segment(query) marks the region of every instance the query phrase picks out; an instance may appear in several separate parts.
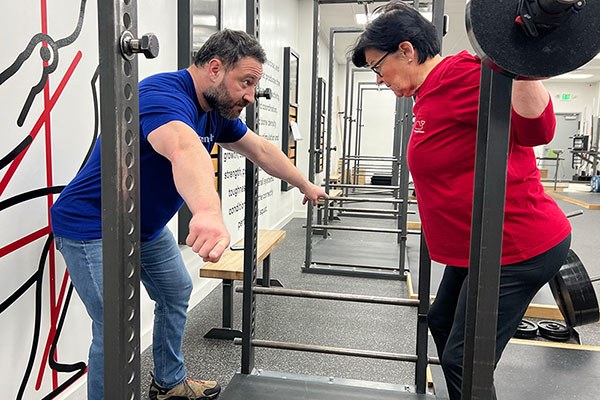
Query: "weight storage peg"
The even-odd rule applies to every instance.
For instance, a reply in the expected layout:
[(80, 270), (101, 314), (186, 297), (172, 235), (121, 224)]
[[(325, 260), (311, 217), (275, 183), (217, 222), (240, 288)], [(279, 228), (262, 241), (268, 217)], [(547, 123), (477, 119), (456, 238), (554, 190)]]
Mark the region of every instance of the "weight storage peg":
[(268, 100), (270, 100), (272, 97), (272, 91), (270, 88), (266, 88), (264, 89), (259, 89), (255, 91), (255, 98), (257, 99), (263, 97)]
[(159, 42), (157, 36), (152, 33), (145, 34), (139, 39), (134, 38), (130, 31), (126, 31), (121, 35), (120, 45), (121, 51), (124, 57), (130, 60), (134, 57), (136, 53), (141, 53), (148, 59), (156, 58), (159, 53)]

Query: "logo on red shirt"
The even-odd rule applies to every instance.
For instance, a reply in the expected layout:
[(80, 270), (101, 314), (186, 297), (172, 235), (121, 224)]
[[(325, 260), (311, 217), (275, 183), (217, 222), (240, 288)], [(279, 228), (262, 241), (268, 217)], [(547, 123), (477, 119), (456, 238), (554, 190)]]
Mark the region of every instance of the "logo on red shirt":
[(424, 128), (424, 126), (426, 122), (425, 120), (418, 120), (416, 121), (415, 121), (413, 130), (415, 133), (419, 133), (421, 134), (425, 133)]

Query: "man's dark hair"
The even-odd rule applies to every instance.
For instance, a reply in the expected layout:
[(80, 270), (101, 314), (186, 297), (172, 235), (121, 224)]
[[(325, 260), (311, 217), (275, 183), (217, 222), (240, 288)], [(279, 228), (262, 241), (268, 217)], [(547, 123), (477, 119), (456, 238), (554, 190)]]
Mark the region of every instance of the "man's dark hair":
[(401, 1), (392, 1), (375, 9), (373, 14), (378, 16), (366, 25), (365, 29), (349, 52), (353, 63), (358, 67), (363, 67), (367, 65), (365, 50), (374, 49), (384, 52), (393, 52), (398, 50), (398, 45), (404, 41), (409, 41), (418, 52), (418, 63), (422, 63), (440, 53), (440, 44), (435, 26), (421, 15), (419, 11)]
[(195, 66), (201, 66), (207, 63), (214, 58), (220, 59), (226, 69), (230, 69), (242, 58), (247, 57), (251, 57), (257, 60), (263, 65), (266, 60), (266, 55), (264, 50), (256, 38), (242, 31), (223, 29), (210, 36), (195, 55), (194, 62)]

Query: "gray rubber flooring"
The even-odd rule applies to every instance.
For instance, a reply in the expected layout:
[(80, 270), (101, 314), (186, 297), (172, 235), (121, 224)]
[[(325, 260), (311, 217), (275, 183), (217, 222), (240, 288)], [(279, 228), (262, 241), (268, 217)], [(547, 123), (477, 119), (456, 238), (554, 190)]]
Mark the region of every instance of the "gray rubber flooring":
[[(411, 308), (265, 296), (257, 296), (256, 338), (408, 354), (415, 352), (416, 310)], [(389, 384), (412, 385), (414, 381), (414, 364), (360, 358), (257, 348), (255, 367), (267, 371), (344, 379), (354, 379)], [(272, 279), (278, 279), (288, 288), (407, 298), (408, 294), (406, 282), (330, 275), (307, 274), (300, 271), (304, 260), (305, 232), (303, 219), (295, 219), (285, 226), (287, 237), (272, 253)], [(219, 380), (225, 387), (240, 368), (241, 348), (228, 341), (202, 338), (205, 333), (221, 324), (221, 290), (220, 285), (190, 312), (183, 346), (188, 374), (193, 377)], [(573, 218), (573, 246), (592, 275), (598, 274), (600, 267), (596, 262), (599, 252), (597, 244), (600, 211), (585, 210), (585, 215)], [(331, 241), (349, 241), (358, 247), (365, 242), (387, 243), (396, 247), (396, 235), (363, 233), (352, 232), (331, 231)], [(345, 225), (394, 227), (394, 221), (344, 217), (344, 221), (334, 222)], [(600, 325), (596, 324), (577, 328), (586, 344), (600, 345)], [(151, 350), (142, 354), (142, 378), (149, 381), (152, 364)], [(418, 256), (418, 237), (409, 237), (408, 250), (409, 264), (415, 264)], [(236, 293), (234, 301), (234, 328), (241, 327), (241, 294)], [(500, 365), (518, 362), (519, 352), (507, 351)], [(432, 266), (432, 290), (437, 289), (435, 276), (441, 274), (441, 265)], [(567, 213), (579, 208), (575, 205), (557, 200)], [(600, 392), (596, 391), (593, 397), (571, 397), (586, 399), (600, 398)], [(543, 397), (509, 397), (504, 399), (537, 398)], [(435, 356), (435, 350), (430, 348), (429, 354)], [(548, 361), (540, 359), (541, 366)], [(314, 242), (323, 240), (315, 237)]]
[(596, 192), (571, 191), (570, 191), (563, 191), (558, 193), (563, 196), (565, 196), (570, 198), (588, 203), (592, 205), (596, 205), (600, 204), (600, 193)]

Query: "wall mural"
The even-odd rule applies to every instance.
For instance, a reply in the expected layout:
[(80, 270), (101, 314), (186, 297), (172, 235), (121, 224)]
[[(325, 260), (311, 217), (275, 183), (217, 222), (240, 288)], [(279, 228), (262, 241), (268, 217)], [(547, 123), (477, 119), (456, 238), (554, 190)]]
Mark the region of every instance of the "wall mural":
[[(98, 78), (97, 53), (95, 5), (91, 16), (85, 0), (52, 2), (53, 10), (44, 0), (16, 2), (24, 5), (6, 5), (7, 9), (21, 15), (12, 15), (13, 25), (3, 19), (0, 24), (1, 37), (11, 37), (12, 46), (19, 42), (15, 37), (26, 43), (19, 53), (6, 49), (7, 42), (0, 40), (0, 99), (3, 105), (0, 136), (0, 224), (2, 231), (0, 238), (0, 281), (9, 282), (0, 289), (0, 340), (4, 343), (0, 350), (11, 354), (8, 359), (2, 355), (6, 370), (0, 370), (6, 381), (0, 381), (4, 398), (29, 399), (53, 399), (86, 373), (86, 345), (81, 348), (73, 361), (73, 350), (64, 351), (65, 347), (74, 345), (60, 340), (68, 325), (68, 314), (74, 290), (62, 261), (55, 253), (48, 212), (57, 194), (65, 187), (54, 183), (57, 169), (61, 168), (61, 183), (65, 183), (84, 164), (98, 135), (98, 96), (96, 90)], [(62, 134), (66, 119), (72, 119), (70, 129), (76, 129), (84, 144), (74, 151), (69, 142), (70, 157), (57, 157), (68, 153), (58, 139), (72, 136), (73, 132)], [(69, 104), (80, 103), (89, 98), (81, 107), (89, 107), (94, 118), (92, 127), (77, 123), (77, 112), (70, 115)], [(35, 9), (39, 9), (39, 31), (25, 32), (36, 25), (19, 23), (25, 14), (35, 21)], [(84, 24), (93, 41), (82, 42), (80, 38)], [(59, 355), (67, 353), (70, 361), (62, 360)], [(88, 84), (84, 86), (79, 84), (86, 75)], [(20, 277), (20, 282), (14, 282), (15, 276)], [(67, 29), (70, 33), (59, 32)]]

